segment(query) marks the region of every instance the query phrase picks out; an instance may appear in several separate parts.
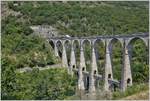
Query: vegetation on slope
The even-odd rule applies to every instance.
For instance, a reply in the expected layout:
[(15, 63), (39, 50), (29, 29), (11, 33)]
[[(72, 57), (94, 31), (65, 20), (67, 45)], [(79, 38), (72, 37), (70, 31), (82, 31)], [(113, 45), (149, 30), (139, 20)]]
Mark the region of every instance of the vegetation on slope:
[[(2, 68), (2, 78), (3, 78), (1, 82), (2, 82), (2, 99), (9, 100), (11, 99), (16, 100), (50, 100), (60, 99), (60, 100), (64, 99), (69, 96), (71, 96), (75, 94), (76, 80), (78, 80), (74, 77), (69, 76), (66, 69), (52, 69), (41, 71), (37, 70), (39, 69), (35, 69), (31, 72), (23, 73), (15, 73), (12, 65), (10, 65), (6, 67), (8, 68)], [(3, 65), (4, 67), (4, 62)], [(6, 63), (5, 64), (6, 66)]]
[(149, 99), (149, 90), (145, 90), (145, 91), (138, 92), (130, 96), (128, 96), (124, 98), (121, 99), (128, 100), (145, 100)]
[(56, 61), (56, 60), (53, 54), (51, 46), (45, 40), (38, 36), (33, 35), (32, 32), (32, 31), (27, 24), (25, 24), (20, 21), (22, 19), (18, 19), (17, 17), (12, 16), (8, 16), (7, 19), (2, 20), (2, 55), (2, 59), (6, 57), (11, 60), (13, 61), (16, 66), (16, 68), (20, 68), (28, 66), (31, 67), (38, 65), (54, 64)]
[[(8, 14), (7, 16), (2, 15), (2, 60), (2, 99), (63, 99), (67, 96), (70, 89), (75, 86), (71, 84), (71, 88), (67, 89), (66, 88), (71, 82), (67, 82), (64, 80), (76, 81), (73, 79), (67, 79), (64, 77), (60, 78), (60, 82), (64, 82), (65, 86), (59, 85), (61, 89), (66, 89), (61, 92), (60, 88), (57, 93), (53, 93), (53, 87), (57, 89), (56, 84), (58, 78), (54, 81), (49, 80), (45, 81), (45, 78), (50, 78), (56, 71), (61, 74), (66, 76), (65, 72), (60, 73), (61, 71), (57, 70), (52, 73), (51, 71), (43, 71), (44, 73), (35, 70), (33, 73), (17, 74), (15, 72), (16, 68), (20, 68), (28, 66), (31, 67), (39, 65), (40, 66), (44, 66), (49, 64), (53, 64), (58, 62), (49, 43), (40, 37), (36, 36), (31, 33), (34, 32), (30, 29), (30, 25), (39, 25), (47, 24), (57, 28), (60, 34), (68, 34), (72, 36), (89, 36), (98, 35), (121, 34), (129, 34), (139, 32), (148, 32), (148, 2), (69, 2), (65, 3), (59, 2), (11, 2), (4, 2), (8, 5), (8, 12), (11, 8), (14, 12), (21, 12), (17, 15)], [(148, 63), (148, 49), (144, 45), (141, 40), (137, 40), (133, 45), (132, 60), (131, 64), (133, 75), (133, 82), (148, 82), (148, 70), (149, 72)], [(121, 75), (122, 53), (122, 47), (117, 42), (113, 48), (112, 60), (114, 73), (114, 78), (120, 80)], [(100, 54), (99, 59), (100, 64), (98, 64), (100, 68), (99, 72), (103, 73), (104, 67), (105, 51), (104, 47), (100, 47), (100, 44), (98, 48), (98, 53)], [(90, 48), (85, 46), (85, 55), (87, 60), (91, 60)], [(44, 82), (44, 90), (38, 88), (41, 84), (40, 80)], [(54, 84), (51, 89), (47, 88), (51, 85), (48, 84)], [(14, 3), (18, 3), (17, 7)], [(34, 89), (28, 89), (28, 87), (32, 88)]]
[(65, 3), (59, 2), (29, 2), (24, 2), (23, 4), (21, 1), (19, 6), (13, 6), (13, 5), (12, 1), (9, 5), (9, 6), (16, 11), (20, 12), (27, 17), (31, 25), (41, 25), (46, 24), (55, 26), (60, 32), (60, 33), (69, 34), (72, 36), (83, 36), (96, 35), (123, 34), (127, 34), (141, 32), (148, 32), (148, 12), (147, 3), (149, 2), (122, 2), (124, 3), (118, 2), (92, 2), (88, 3), (84, 2), (69, 2)]
[[(129, 96), (130, 96), (136, 93), (138, 95), (137, 93), (143, 92), (147, 92), (147, 91), (149, 87), (149, 85), (147, 84), (134, 84), (133, 86), (129, 87), (128, 88), (125, 92), (122, 92), (118, 91), (113, 93), (113, 98), (111, 99), (116, 100), (123, 98), (122, 99), (126, 97)], [(138, 98), (138, 100), (141, 100), (148, 99), (148, 94), (146, 93), (143, 97), (143, 98)], [(134, 100), (136, 99), (131, 99)], [(140, 94), (139, 93), (139, 95), (140, 95)], [(141, 95), (142, 95), (142, 94), (141, 93)], [(137, 97), (138, 97), (138, 96), (137, 95)], [(144, 98), (144, 97), (145, 97), (146, 98)], [(125, 100), (126, 99), (124, 99), (124, 100)]]

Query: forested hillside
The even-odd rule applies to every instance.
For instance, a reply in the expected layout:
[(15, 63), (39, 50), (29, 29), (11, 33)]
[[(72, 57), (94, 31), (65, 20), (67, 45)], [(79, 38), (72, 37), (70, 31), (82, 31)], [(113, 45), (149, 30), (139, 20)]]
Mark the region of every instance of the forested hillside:
[[(37, 70), (27, 73), (20, 74), (16, 72), (16, 69), (26, 67), (32, 67), (39, 66), (43, 67), (49, 65), (60, 63), (60, 58), (55, 58), (53, 50), (49, 43), (43, 38), (33, 34), (33, 30), (29, 26), (36, 25), (48, 25), (52, 26), (57, 29), (60, 35), (64, 35), (67, 34), (71, 36), (90, 36), (99, 35), (132, 34), (143, 33), (148, 32), (149, 21), (148, 8), (148, 2), (134, 2), (130, 1), (126, 2), (79, 2), (54, 2), (46, 1), (42, 2), (38, 1), (37, 2), (33, 1), (32, 2), (26, 1), (18, 2), (9, 1), (5, 2), (2, 2), (2, 22), (1, 26), (2, 31), (1, 38), (1, 46), (2, 50), (1, 61), (1, 69), (2, 77), (1, 81), (2, 91), (2, 99), (65, 99), (69, 96), (75, 95), (75, 87), (76, 77), (67, 77), (66, 71), (62, 69), (58, 70), (50, 70), (41, 72)], [(148, 82), (148, 70), (149, 72), (148, 63), (148, 49), (145, 45), (141, 40), (137, 40), (131, 44), (133, 44), (132, 50), (132, 62), (131, 62), (133, 81), (135, 84)], [(122, 52), (122, 48), (119, 42), (113, 44), (112, 60), (114, 79), (120, 80), (121, 76)], [(97, 47), (97, 53), (100, 54), (98, 62), (99, 70), (100, 73), (103, 73), (104, 68), (105, 52), (104, 48), (98, 42)], [(85, 54), (87, 61), (91, 59), (90, 49), (88, 45), (86, 45)], [(58, 90), (56, 84), (60, 84)], [(91, 66), (87, 64), (87, 69)], [(63, 81), (64, 85), (61, 84)], [(79, 58), (79, 53), (77, 58)], [(53, 72), (57, 72), (56, 74)]]
[(23, 3), (19, 3), (19, 5), (18, 6), (14, 6), (10, 2), (9, 7), (14, 10), (21, 12), (28, 20), (29, 24), (32, 25), (47, 24), (52, 25), (57, 28), (60, 32), (60, 33), (69, 34), (75, 36), (79, 36), (98, 35), (102, 35), (108, 34), (106, 35), (115, 34), (129, 34), (139, 32), (148, 32), (148, 7), (147, 2), (121, 2), (123, 3), (117, 2), (69, 2), (65, 3), (57, 2), (32, 2), (34, 3), (29, 2), (25, 2)]

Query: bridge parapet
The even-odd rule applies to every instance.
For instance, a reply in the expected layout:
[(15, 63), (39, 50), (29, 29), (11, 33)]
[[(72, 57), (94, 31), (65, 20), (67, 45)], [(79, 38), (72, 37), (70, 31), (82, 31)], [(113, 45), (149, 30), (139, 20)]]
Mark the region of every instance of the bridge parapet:
[(149, 35), (149, 33), (138, 33), (138, 34), (124, 35), (105, 35), (97, 36), (83, 37), (48, 37), (48, 39), (59, 39), (63, 40), (70, 39), (68, 40), (82, 39), (91, 39), (89, 40), (96, 39), (100, 39), (98, 38), (103, 39), (101, 38), (105, 39), (116, 38), (125, 38), (138, 37), (148, 37)]

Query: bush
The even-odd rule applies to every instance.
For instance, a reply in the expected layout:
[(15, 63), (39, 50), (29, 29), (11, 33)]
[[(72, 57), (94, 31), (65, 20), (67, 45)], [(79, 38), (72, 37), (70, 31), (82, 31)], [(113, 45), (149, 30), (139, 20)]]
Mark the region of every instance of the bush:
[[(17, 74), (15, 80), (17, 81), (16, 83), (17, 87), (16, 86), (12, 86), (17, 88), (10, 92), (14, 95), (15, 99), (22, 100), (28, 100), (26, 99), (34, 100), (38, 99), (39, 100), (48, 100), (63, 99), (67, 97), (65, 96), (71, 96), (75, 94), (75, 77), (72, 77), (67, 74), (67, 70), (63, 69), (52, 69), (48, 70), (40, 71), (37, 69), (33, 69), (32, 72), (25, 73), (19, 74)], [(7, 95), (7, 99), (12, 100), (11, 99), (13, 98), (8, 96)], [(2, 96), (2, 99), (6, 99), (3, 95)], [(4, 91), (2, 89), (2, 94), (5, 94), (4, 93)], [(6, 85), (3, 85), (4, 89)], [(3, 82), (2, 84), (4, 84)], [(6, 82), (5, 84), (7, 84)], [(14, 79), (14, 76), (13, 77)]]
[(119, 99), (133, 94), (138, 93), (141, 91), (148, 90), (148, 84), (144, 84), (140, 83), (142, 84), (134, 84), (133, 86), (126, 88), (128, 89), (124, 92), (118, 91), (113, 93), (113, 99)]

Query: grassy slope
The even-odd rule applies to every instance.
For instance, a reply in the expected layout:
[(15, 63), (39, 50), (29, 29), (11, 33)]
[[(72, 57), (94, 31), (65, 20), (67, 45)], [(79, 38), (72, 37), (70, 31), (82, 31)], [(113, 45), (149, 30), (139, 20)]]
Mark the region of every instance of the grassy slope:
[(124, 100), (125, 99), (140, 100), (148, 99), (148, 94), (149, 84), (147, 83), (140, 83), (136, 84), (133, 84), (133, 86), (126, 88), (128, 89), (124, 92), (118, 91), (113, 93), (113, 95), (112, 99), (116, 100), (120, 100), (120, 99)]
[(147, 100), (149, 97), (149, 91), (147, 90), (143, 91), (142, 91), (129, 96), (123, 98), (120, 100)]

